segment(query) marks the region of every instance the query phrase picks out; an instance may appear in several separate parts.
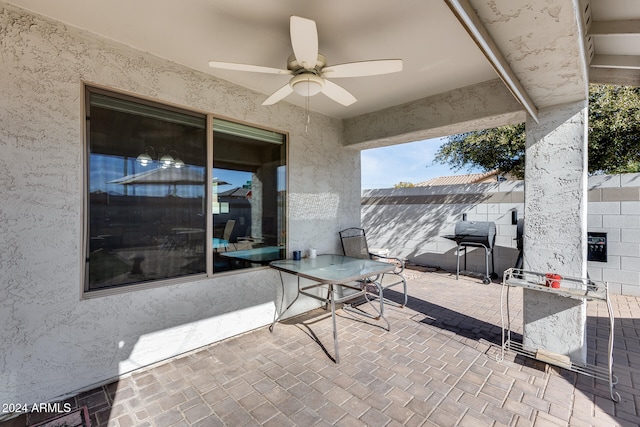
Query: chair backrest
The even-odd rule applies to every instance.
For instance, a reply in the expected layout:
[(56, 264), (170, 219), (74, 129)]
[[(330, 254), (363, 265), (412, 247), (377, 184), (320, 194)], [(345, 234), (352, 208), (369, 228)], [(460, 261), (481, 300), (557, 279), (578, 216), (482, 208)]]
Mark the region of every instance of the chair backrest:
[(343, 250), (345, 256), (366, 259), (370, 258), (369, 252), (364, 229), (360, 228), (349, 228), (339, 232)]
[(235, 225), (235, 220), (228, 220), (226, 223), (223, 233), (223, 235), (222, 239), (228, 241), (231, 236), (233, 229)]

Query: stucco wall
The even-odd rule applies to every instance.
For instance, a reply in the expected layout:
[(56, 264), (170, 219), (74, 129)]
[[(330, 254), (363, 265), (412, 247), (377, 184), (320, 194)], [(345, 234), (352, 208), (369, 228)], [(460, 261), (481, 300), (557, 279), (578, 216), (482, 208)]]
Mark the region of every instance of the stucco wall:
[[(516, 226), (511, 223), (511, 211), (517, 210), (519, 218), (524, 218), (524, 185), (522, 181), (500, 183), (392, 189), (367, 190), (362, 193), (362, 224), (367, 231), (369, 246), (389, 248), (392, 252), (420, 264), (439, 267), (454, 272), (456, 267), (455, 244), (441, 236), (454, 233), (455, 224), (465, 212), (469, 221), (495, 221), (497, 229), (495, 254), (495, 269), (499, 276), (506, 269), (514, 266), (518, 255), (516, 243)], [(589, 276), (595, 280), (608, 281), (613, 294), (640, 296), (640, 174), (592, 176), (588, 181), (588, 197), (587, 212), (589, 232), (607, 232), (608, 258), (606, 263), (591, 261), (587, 263)], [(474, 250), (468, 254), (468, 269), (475, 272), (484, 272), (484, 251)]]
[[(104, 381), (128, 371), (271, 322), (280, 284), (277, 274), (266, 269), (102, 297), (81, 300), (81, 280), (83, 213), (83, 149), (81, 105), (83, 81), (144, 97), (289, 132), (288, 174), (289, 208), (288, 237), (290, 250), (316, 247), (319, 253), (338, 251), (337, 231), (360, 222), (360, 153), (343, 149), (342, 122), (314, 114), (305, 133), (305, 111), (282, 102), (268, 108), (260, 105), (265, 96), (67, 26), (0, 2), (0, 71), (2, 90), (0, 107), (0, 233), (3, 237), (0, 247), (0, 378), (0, 402), (42, 402)], [(296, 312), (302, 312), (316, 305), (309, 300), (296, 304)]]

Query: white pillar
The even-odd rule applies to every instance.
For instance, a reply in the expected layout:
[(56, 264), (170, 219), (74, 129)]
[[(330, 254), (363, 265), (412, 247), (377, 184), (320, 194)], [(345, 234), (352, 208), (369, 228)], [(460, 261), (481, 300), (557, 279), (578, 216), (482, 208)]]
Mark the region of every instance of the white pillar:
[[(539, 124), (528, 118), (526, 125), (525, 204), (524, 251), (524, 269), (541, 273), (554, 272), (564, 276), (585, 277), (587, 272), (586, 251), (587, 207), (587, 100), (539, 110)], [(542, 349), (571, 356), (574, 361), (586, 362), (586, 302), (525, 289), (523, 298), (524, 346), (534, 349)]]

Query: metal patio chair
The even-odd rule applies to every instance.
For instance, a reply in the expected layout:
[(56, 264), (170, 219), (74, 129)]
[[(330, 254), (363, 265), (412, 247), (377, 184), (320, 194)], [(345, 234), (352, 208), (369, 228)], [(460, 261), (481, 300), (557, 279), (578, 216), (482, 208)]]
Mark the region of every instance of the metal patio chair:
[(406, 280), (403, 275), (405, 264), (404, 259), (374, 253), (369, 250), (364, 229), (360, 228), (349, 228), (339, 232), (343, 250), (345, 256), (366, 259), (378, 259), (385, 262), (395, 263), (396, 267), (392, 272), (384, 273), (378, 277), (370, 278), (371, 281), (376, 282), (380, 284), (381, 294), (387, 289), (399, 285), (403, 287), (404, 302), (400, 304), (385, 298), (381, 295), (383, 302), (403, 308), (407, 303), (408, 297)]

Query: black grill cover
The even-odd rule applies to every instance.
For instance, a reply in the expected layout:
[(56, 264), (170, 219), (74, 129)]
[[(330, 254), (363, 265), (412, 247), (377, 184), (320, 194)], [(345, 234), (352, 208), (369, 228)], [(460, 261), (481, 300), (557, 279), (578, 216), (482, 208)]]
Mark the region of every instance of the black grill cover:
[(518, 218), (516, 232), (517, 230), (517, 236), (516, 238), (518, 251), (523, 249), (523, 239), (524, 225), (524, 221), (523, 219), (519, 219)]
[(482, 221), (458, 221), (455, 226), (455, 240), (459, 243), (470, 243), (481, 244), (489, 248), (493, 248), (496, 236), (496, 226), (494, 222)]

